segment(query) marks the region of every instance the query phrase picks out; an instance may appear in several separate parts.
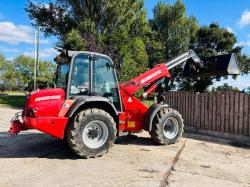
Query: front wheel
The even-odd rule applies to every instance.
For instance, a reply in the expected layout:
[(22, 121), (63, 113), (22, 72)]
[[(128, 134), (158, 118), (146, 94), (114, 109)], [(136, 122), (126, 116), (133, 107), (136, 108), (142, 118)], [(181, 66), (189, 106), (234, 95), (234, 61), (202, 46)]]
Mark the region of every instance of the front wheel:
[(182, 136), (184, 126), (182, 117), (181, 116), (176, 110), (169, 108), (162, 108), (156, 115), (153, 120), (152, 129), (150, 132), (151, 137), (157, 144), (166, 145), (176, 143)]
[(67, 130), (67, 139), (69, 146), (75, 153), (84, 158), (88, 158), (92, 157), (101, 156), (108, 151), (108, 150), (113, 144), (115, 140), (116, 136), (116, 126), (114, 120), (108, 113), (100, 109), (93, 108), (89, 109), (83, 110), (76, 114), (75, 116), (71, 121)]

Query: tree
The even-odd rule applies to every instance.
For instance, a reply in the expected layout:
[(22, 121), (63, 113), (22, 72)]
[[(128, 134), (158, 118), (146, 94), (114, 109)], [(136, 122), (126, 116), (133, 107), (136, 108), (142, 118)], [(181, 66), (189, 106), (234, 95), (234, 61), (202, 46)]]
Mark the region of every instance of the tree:
[[(165, 62), (188, 50), (189, 49), (190, 41), (194, 40), (195, 34), (198, 28), (198, 25), (195, 17), (186, 17), (185, 6), (180, 0), (177, 0), (173, 5), (164, 3), (165, 2), (160, 2), (155, 6), (153, 10), (154, 16), (152, 20), (150, 20), (150, 25), (152, 29), (151, 37), (147, 47), (148, 51), (148, 54), (150, 54), (149, 60), (149, 64), (151, 67), (155, 64)], [(168, 89), (173, 89), (175, 86), (174, 81), (181, 76), (182, 69), (178, 67), (172, 70), (171, 69), (172, 78)]]
[(80, 35), (78, 31), (74, 29), (70, 31), (65, 37), (63, 41), (59, 45), (64, 48), (67, 49), (79, 51), (84, 50), (86, 47), (86, 45), (83, 39)]
[(222, 84), (224, 85), (219, 86), (216, 88), (213, 87), (212, 90), (212, 92), (231, 92), (229, 91), (234, 92), (240, 92), (239, 88), (231, 86), (226, 83)]
[[(230, 53), (236, 53), (239, 62), (239, 66), (243, 74), (249, 71), (250, 66), (249, 62), (249, 58), (245, 55), (241, 54), (241, 47), (235, 47), (237, 40), (234, 34), (230, 32), (229, 33), (227, 29), (220, 27), (217, 23), (213, 23), (208, 26), (203, 26), (198, 29), (195, 39), (192, 42), (190, 46), (197, 54), (201, 59), (221, 54)], [(184, 78), (179, 81), (181, 90), (190, 90), (195, 91), (202, 92), (206, 91), (209, 86), (213, 84), (213, 79), (220, 80), (221, 76), (216, 77), (196, 78), (189, 79), (191, 78)]]
[[(26, 90), (30, 91), (33, 89), (34, 75), (34, 59), (30, 57), (22, 55), (17, 57), (12, 61), (8, 61), (3, 57), (5, 56), (0, 55), (0, 80), (1, 80), (0, 84), (1, 90), (15, 90), (22, 91)], [(54, 79), (55, 65), (50, 62), (46, 61), (40, 61), (39, 66), (39, 73), (37, 77), (37, 81), (47, 82), (48, 85), (53, 83)]]
[(0, 90), (11, 90), (16, 88), (15, 77), (16, 76), (14, 72), (14, 67), (12, 62), (7, 60), (6, 60), (4, 56), (0, 54)]
[(249, 94), (250, 94), (250, 87), (248, 87), (244, 89), (243, 92)]
[[(146, 71), (147, 64), (148, 62), (148, 58), (144, 42), (139, 38), (134, 38), (134, 39), (130, 41), (131, 42), (121, 47), (121, 54), (125, 60), (124, 61), (124, 66), (122, 70), (122, 75), (121, 80), (123, 81), (127, 81), (141, 73)], [(127, 51), (133, 51), (133, 53), (127, 53)]]
[[(147, 67), (151, 67), (159, 63), (165, 62), (192, 48), (202, 59), (211, 56), (226, 53), (236, 53), (240, 63), (240, 67), (243, 73), (247, 73), (250, 69), (249, 58), (241, 53), (241, 47), (234, 47), (237, 41), (235, 35), (229, 32), (214, 22), (208, 26), (199, 26), (195, 17), (190, 17), (186, 16), (185, 7), (181, 0), (177, 0), (174, 4), (168, 4), (160, 1), (153, 9), (154, 17), (148, 21), (145, 9), (143, 5), (143, 0), (122, 0), (118, 1), (106, 0), (54, 0), (47, 6), (29, 1), (26, 8), (29, 16), (35, 26), (39, 25), (42, 31), (47, 35), (53, 35), (58, 37), (60, 41), (58, 45), (64, 48), (74, 50), (88, 50), (106, 54), (113, 59), (117, 68), (120, 68), (120, 62), (123, 62), (123, 67), (119, 70), (120, 80), (128, 80), (146, 70)], [(213, 79), (219, 80), (220, 77), (197, 78), (191, 79), (182, 77), (183, 69), (179, 66), (171, 70), (172, 77), (167, 90), (177, 88), (183, 90), (189, 90), (203, 92), (211, 85)]]
[(132, 63), (137, 65), (128, 68), (134, 68), (133, 71), (140, 73), (136, 67), (145, 67), (140, 70), (144, 70), (147, 65), (147, 61), (145, 62), (142, 60), (147, 59), (147, 54), (145, 50), (139, 53), (143, 58), (136, 61), (133, 58), (137, 56), (136, 52), (145, 47), (145, 34), (149, 31), (148, 22), (146, 16), (146, 12), (143, 6), (143, 0), (122, 0), (118, 1), (106, 0), (97, 0), (93, 1), (85, 0), (57, 0), (53, 2), (50, 2), (48, 8), (41, 4), (37, 4), (30, 1), (27, 5), (26, 10), (34, 25), (39, 25), (42, 31), (47, 35), (54, 35), (59, 37), (60, 41), (59, 46), (72, 50), (94, 50), (109, 55), (114, 60), (116, 67), (119, 67), (119, 60), (124, 61), (124, 66), (121, 71), (121, 79), (126, 79), (131, 78), (130, 75), (126, 75), (126, 67)]
[[(34, 59), (30, 57), (22, 55), (17, 57), (13, 60), (14, 69), (16, 77), (16, 84), (20, 91), (25, 89), (29, 91), (33, 90), (34, 76)], [(40, 61), (39, 64), (39, 69), (37, 79), (38, 83), (40, 81), (45, 82), (49, 85), (53, 83), (54, 79), (55, 67), (55, 65), (50, 62), (46, 61)]]
[(34, 60), (31, 58), (26, 56), (22, 56), (24, 55), (16, 57), (13, 61), (14, 70), (16, 73), (16, 83), (17, 87), (23, 89), (23, 91), (25, 87), (28, 87), (28, 84), (34, 80), (33, 78), (34, 72)]

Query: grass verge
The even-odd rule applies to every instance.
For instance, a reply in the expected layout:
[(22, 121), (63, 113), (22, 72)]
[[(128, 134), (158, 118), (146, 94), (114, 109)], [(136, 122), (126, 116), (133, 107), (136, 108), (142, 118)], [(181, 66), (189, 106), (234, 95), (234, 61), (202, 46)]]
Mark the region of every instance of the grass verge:
[(25, 95), (0, 95), (0, 107), (4, 107), (17, 108), (23, 108), (25, 103), (26, 97)]
[(153, 104), (154, 104), (154, 100), (144, 100), (143, 103), (149, 107), (150, 106)]

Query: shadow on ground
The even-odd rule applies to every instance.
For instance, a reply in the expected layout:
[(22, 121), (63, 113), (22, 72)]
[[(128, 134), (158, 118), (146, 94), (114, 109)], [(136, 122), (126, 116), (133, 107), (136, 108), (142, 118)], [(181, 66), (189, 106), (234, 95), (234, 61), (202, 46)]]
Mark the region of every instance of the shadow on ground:
[(14, 136), (10, 136), (8, 132), (0, 132), (0, 158), (37, 158), (60, 159), (76, 159), (80, 158), (78, 157), (71, 152), (64, 142), (57, 139), (41, 133), (21, 133), (17, 136), (13, 137)]
[[(82, 159), (77, 156), (72, 152), (64, 141), (54, 138), (42, 133), (31, 133), (23, 132), (16, 136), (10, 136), (8, 132), (0, 132), (0, 158), (36, 158), (59, 159)], [(140, 146), (140, 145), (147, 146), (155, 146), (155, 144), (150, 138), (138, 137), (134, 135), (130, 135), (128, 136), (124, 136), (120, 137), (116, 140), (116, 144), (125, 145), (132, 144)]]
[[(51, 137), (48, 135), (41, 133), (29, 133), (25, 132), (21, 133), (17, 136), (14, 137), (10, 136), (8, 132), (0, 132), (0, 158), (36, 158), (59, 159), (82, 159), (75, 155), (69, 148), (65, 142)], [(233, 141), (233, 140), (222, 139), (214, 138), (210, 136), (206, 136), (197, 134), (185, 134), (184, 136), (192, 139), (201, 140), (201, 141), (214, 143), (226, 145), (248, 149), (250, 148), (250, 143)], [(123, 145), (129, 145), (148, 146), (158, 146), (148, 137), (138, 137), (135, 135), (130, 135), (128, 136), (121, 136), (116, 140), (116, 144)]]
[(124, 136), (118, 137), (115, 143), (117, 144), (126, 145), (130, 144), (134, 145), (153, 146), (157, 146), (153, 140), (149, 137), (139, 137), (136, 135), (126, 135), (128, 136)]
[(208, 135), (201, 134), (189, 133), (187, 134), (184, 135), (184, 136), (189, 138), (206, 142), (214, 143), (223, 145), (227, 145), (239, 148), (248, 149), (250, 149), (250, 142), (246, 140), (242, 139), (243, 140), (236, 140), (232, 139), (220, 138)]

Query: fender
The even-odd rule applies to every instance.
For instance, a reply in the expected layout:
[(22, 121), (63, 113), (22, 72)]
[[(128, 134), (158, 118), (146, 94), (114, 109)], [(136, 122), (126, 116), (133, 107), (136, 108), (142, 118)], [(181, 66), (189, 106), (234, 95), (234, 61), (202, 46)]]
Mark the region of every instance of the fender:
[(77, 110), (81, 107), (87, 106), (85, 107), (87, 108), (94, 107), (102, 109), (109, 112), (113, 117), (117, 116), (119, 115), (116, 109), (112, 103), (106, 98), (99, 96), (92, 96), (90, 97), (81, 97), (76, 99), (76, 100), (69, 110), (66, 115), (69, 118), (71, 118)]
[(161, 108), (166, 108), (170, 106), (166, 104), (162, 105), (164, 104), (153, 104), (148, 110), (145, 116), (143, 125), (143, 129), (150, 132), (152, 129), (152, 123), (155, 116)]

